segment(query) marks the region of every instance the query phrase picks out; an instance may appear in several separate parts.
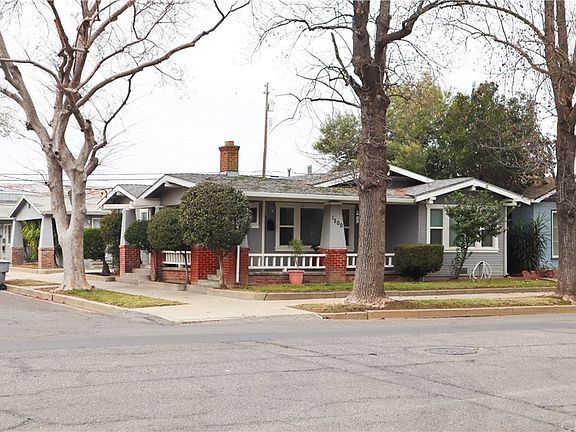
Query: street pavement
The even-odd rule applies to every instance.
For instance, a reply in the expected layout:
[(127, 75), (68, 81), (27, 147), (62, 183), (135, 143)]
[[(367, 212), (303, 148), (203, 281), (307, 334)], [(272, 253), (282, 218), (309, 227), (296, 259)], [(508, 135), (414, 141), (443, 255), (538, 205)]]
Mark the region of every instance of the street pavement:
[(325, 321), (309, 315), (255, 318), (177, 325), (153, 316), (124, 311), (108, 314), (92, 313), (0, 291), (0, 430), (85, 431), (502, 431), (573, 431), (576, 421), (576, 315), (427, 320), (357, 321)]

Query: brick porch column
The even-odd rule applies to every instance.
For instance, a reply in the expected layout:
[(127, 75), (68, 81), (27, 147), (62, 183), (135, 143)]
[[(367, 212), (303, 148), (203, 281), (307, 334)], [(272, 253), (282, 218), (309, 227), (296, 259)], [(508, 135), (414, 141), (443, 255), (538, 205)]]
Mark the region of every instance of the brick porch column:
[[(227, 286), (229, 287), (237, 285), (241, 286), (248, 285), (249, 276), (248, 272), (249, 262), (249, 247), (247, 247), (247, 240), (238, 248), (234, 248), (224, 257), (224, 280)], [(237, 265), (239, 265), (239, 280), (236, 284), (236, 277)], [(238, 250), (239, 252), (239, 262), (238, 259)]]
[(43, 269), (55, 268), (56, 267), (54, 255), (53, 225), (52, 216), (43, 216), (41, 221), (40, 234), (38, 253), (38, 268)]
[(139, 268), (140, 264), (140, 250), (128, 244), (124, 238), (127, 228), (136, 220), (135, 209), (123, 209), (122, 214), (121, 232), (120, 243), (119, 270), (120, 274), (130, 273), (135, 268)]
[(193, 283), (199, 280), (206, 279), (209, 274), (216, 274), (219, 265), (217, 257), (211, 250), (200, 245), (194, 245), (192, 248), (190, 268), (190, 282)]
[(326, 282), (332, 283), (333, 282), (346, 282), (346, 271), (347, 249), (320, 248), (320, 253), (327, 255), (324, 260), (326, 277)]
[(158, 250), (154, 250), (150, 252), (150, 278), (152, 281), (156, 281), (160, 279), (159, 272), (163, 263), (163, 255), (162, 251)]
[(320, 253), (327, 255), (324, 260), (326, 279), (327, 282), (342, 282), (346, 281), (346, 264), (347, 252), (341, 203), (327, 204), (324, 209), (324, 215), (322, 227), (322, 233), (320, 245)]
[(22, 222), (14, 220), (12, 224), (11, 243), (11, 263), (14, 265), (20, 265), (24, 264), (24, 250), (22, 234)]

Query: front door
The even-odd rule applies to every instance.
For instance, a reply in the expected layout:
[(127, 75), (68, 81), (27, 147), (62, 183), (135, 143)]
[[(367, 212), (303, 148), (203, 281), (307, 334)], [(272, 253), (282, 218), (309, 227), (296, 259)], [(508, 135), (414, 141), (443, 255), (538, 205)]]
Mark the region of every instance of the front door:
[(12, 228), (11, 224), (2, 224), (0, 227), (0, 260), (10, 260), (11, 258), (10, 248), (11, 234), (11, 228)]

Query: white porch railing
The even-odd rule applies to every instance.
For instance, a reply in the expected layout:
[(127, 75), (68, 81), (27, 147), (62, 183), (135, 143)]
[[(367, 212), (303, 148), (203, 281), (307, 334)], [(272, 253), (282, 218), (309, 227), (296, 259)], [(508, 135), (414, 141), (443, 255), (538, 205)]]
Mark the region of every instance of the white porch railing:
[[(290, 253), (251, 253), (249, 256), (249, 270), (280, 270), (288, 268), (296, 268), (295, 260)], [(321, 265), (321, 259), (325, 257), (325, 254), (304, 254), (298, 258), (298, 268), (306, 270), (320, 270), (325, 269), (325, 265)]]
[[(182, 253), (178, 251), (163, 251), (163, 265), (172, 265), (183, 266), (185, 265), (184, 258)], [(191, 259), (191, 252), (187, 250), (186, 255), (186, 260), (189, 266), (190, 265)]]
[[(356, 253), (348, 253), (347, 256), (347, 269), (355, 269), (356, 267), (358, 254)], [(386, 253), (385, 256), (385, 269), (390, 269), (394, 268), (394, 253)]]

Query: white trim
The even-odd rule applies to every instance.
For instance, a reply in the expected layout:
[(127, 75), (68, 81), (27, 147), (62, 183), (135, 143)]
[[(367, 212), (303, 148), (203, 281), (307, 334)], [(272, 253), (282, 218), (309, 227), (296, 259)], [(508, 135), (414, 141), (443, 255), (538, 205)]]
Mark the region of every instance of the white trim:
[(16, 203), (11, 212), (8, 216), (8, 218), (16, 218), (15, 213), (19, 212), (20, 205), (25, 201), (37, 212), (38, 212), (40, 216), (46, 215), (50, 215), (51, 211), (46, 212), (46, 213), (39, 210), (34, 203), (27, 199), (26, 196), (22, 196), (17, 203)]
[[(415, 180), (419, 181), (423, 183), (430, 183), (434, 181), (434, 179), (424, 176), (403, 168), (390, 164), (389, 167), (389, 172), (393, 172)], [(339, 184), (350, 182), (356, 178), (355, 174), (349, 174), (330, 180), (321, 182), (314, 185), (316, 187), (330, 187), (335, 186)]]
[(532, 203), (539, 203), (543, 201), (543, 200), (552, 196), (555, 194), (556, 194), (557, 190), (555, 187), (554, 189), (543, 195), (537, 198), (533, 199), (532, 198)]
[[(443, 244), (445, 253), (455, 253), (458, 249), (454, 246), (449, 246), (450, 236), (449, 238), (450, 228), (449, 221), (450, 219), (445, 210), (446, 207), (455, 206), (452, 204), (427, 204), (426, 209), (426, 243), (430, 245), (430, 230), (435, 228), (430, 226), (430, 210), (435, 209), (439, 209), (443, 210), (442, 243)], [(469, 248), (469, 252), (488, 253), (499, 253), (499, 245), (498, 236), (493, 236), (492, 247), (482, 247), (480, 242), (476, 242), (475, 245)], [(436, 229), (441, 229), (438, 226)]]
[[(347, 248), (348, 251), (354, 251), (355, 241), (355, 206), (349, 205), (342, 206), (342, 211), (347, 210), (349, 211), (349, 219), (348, 224), (349, 236)], [(346, 226), (343, 227), (346, 228)]]
[(553, 222), (554, 218), (554, 215), (556, 215), (556, 223), (558, 227), (558, 221), (557, 210), (551, 210), (550, 227), (550, 255), (551, 259), (559, 259), (559, 239), (557, 239), (558, 241), (558, 254), (554, 256), (554, 226)]
[(169, 175), (164, 175), (145, 190), (138, 198), (139, 201), (146, 198), (160, 187), (168, 183), (183, 187), (188, 188), (195, 186), (196, 184), (192, 182), (176, 177)]
[(476, 179), (471, 178), (465, 181), (441, 188), (415, 196), (415, 202), (419, 202), (423, 201), (463, 189), (471, 187), (481, 188), (508, 198), (515, 201), (530, 205), (531, 200), (515, 193), (499, 187)]
[(136, 201), (138, 197), (137, 197), (130, 193), (120, 185), (116, 185), (113, 189), (108, 192), (98, 203), (97, 206), (100, 207), (106, 205), (106, 201), (113, 197), (117, 192), (119, 192), (132, 201)]

